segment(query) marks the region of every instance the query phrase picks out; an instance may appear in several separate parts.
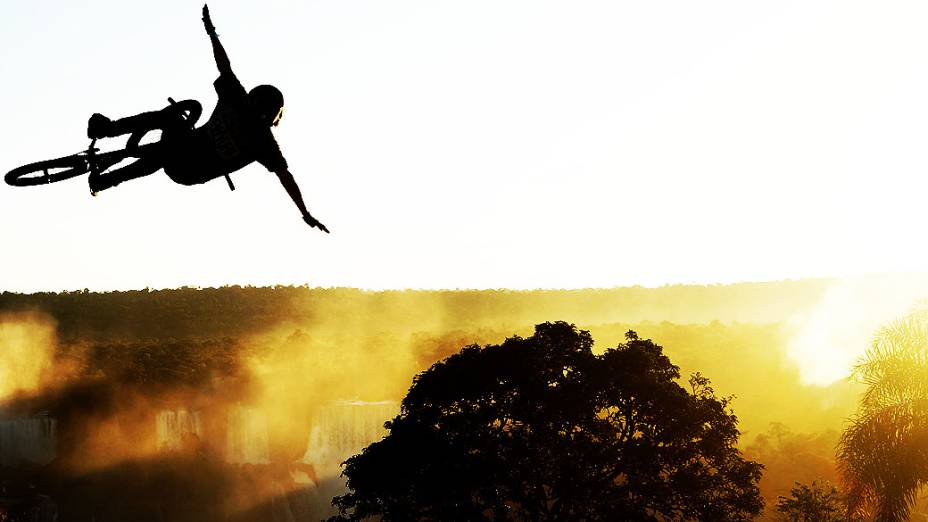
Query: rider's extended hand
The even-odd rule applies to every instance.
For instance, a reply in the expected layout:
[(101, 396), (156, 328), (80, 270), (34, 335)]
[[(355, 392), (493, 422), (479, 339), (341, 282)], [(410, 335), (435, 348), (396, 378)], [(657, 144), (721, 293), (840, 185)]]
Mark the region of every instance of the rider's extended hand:
[(330, 233), (328, 229), (320, 222), (313, 217), (312, 215), (307, 212), (303, 217), (305, 222), (312, 227), (318, 228), (322, 231), (326, 233)]
[(205, 3), (202, 12), (202, 19), (207, 33), (212, 36), (216, 34), (215, 32), (215, 28), (211, 20), (208, 7)]

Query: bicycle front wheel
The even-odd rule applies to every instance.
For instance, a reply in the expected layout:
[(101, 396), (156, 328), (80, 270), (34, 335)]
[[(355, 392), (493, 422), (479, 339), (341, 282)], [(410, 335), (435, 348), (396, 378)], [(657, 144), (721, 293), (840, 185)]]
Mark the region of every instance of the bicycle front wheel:
[(6, 183), (13, 186), (25, 186), (42, 185), (57, 182), (81, 175), (88, 171), (88, 161), (81, 155), (72, 155), (65, 157), (28, 164), (9, 171), (5, 176)]

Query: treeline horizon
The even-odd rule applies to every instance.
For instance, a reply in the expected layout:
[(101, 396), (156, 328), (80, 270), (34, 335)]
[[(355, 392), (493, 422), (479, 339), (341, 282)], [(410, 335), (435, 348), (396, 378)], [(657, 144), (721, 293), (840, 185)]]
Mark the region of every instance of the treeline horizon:
[[(41, 311), (54, 317), (62, 337), (97, 335), (106, 338), (210, 337), (235, 335), (271, 324), (288, 321), (306, 324), (329, 321), (326, 316), (363, 310), (377, 319), (378, 326), (392, 332), (411, 329), (442, 330), (480, 326), (510, 326), (533, 324), (554, 318), (587, 325), (618, 322), (667, 321), (676, 323), (743, 322), (776, 322), (816, 304), (836, 279), (810, 279), (724, 285), (674, 285), (652, 288), (636, 286), (601, 289), (558, 290), (368, 290), (352, 288), (317, 288), (305, 286), (228, 286), (213, 288), (142, 289), (99, 292), (88, 290), (32, 293), (0, 292), (0, 312)], [(430, 328), (423, 328), (423, 311), (427, 311)]]

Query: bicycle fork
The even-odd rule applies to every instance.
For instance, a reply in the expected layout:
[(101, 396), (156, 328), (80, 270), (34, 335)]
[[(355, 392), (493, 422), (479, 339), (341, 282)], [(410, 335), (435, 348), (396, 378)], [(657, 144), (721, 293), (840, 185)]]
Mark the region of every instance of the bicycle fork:
[(88, 169), (91, 174), (93, 174), (97, 172), (96, 166), (97, 168), (96, 153), (100, 150), (94, 146), (97, 140), (96, 138), (93, 138), (87, 150), (87, 155)]

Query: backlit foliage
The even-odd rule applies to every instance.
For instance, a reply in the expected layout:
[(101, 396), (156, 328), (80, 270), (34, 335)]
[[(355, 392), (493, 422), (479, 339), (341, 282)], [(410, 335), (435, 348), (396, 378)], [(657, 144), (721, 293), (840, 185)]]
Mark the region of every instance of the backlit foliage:
[(857, 411), (840, 442), (838, 458), (845, 486), (849, 496), (848, 503), (851, 513), (870, 514), (878, 522), (900, 522), (906, 519), (916, 500), (917, 492), (928, 480), (928, 310), (919, 310), (879, 331), (868, 350), (855, 369), (855, 377), (867, 387)]

